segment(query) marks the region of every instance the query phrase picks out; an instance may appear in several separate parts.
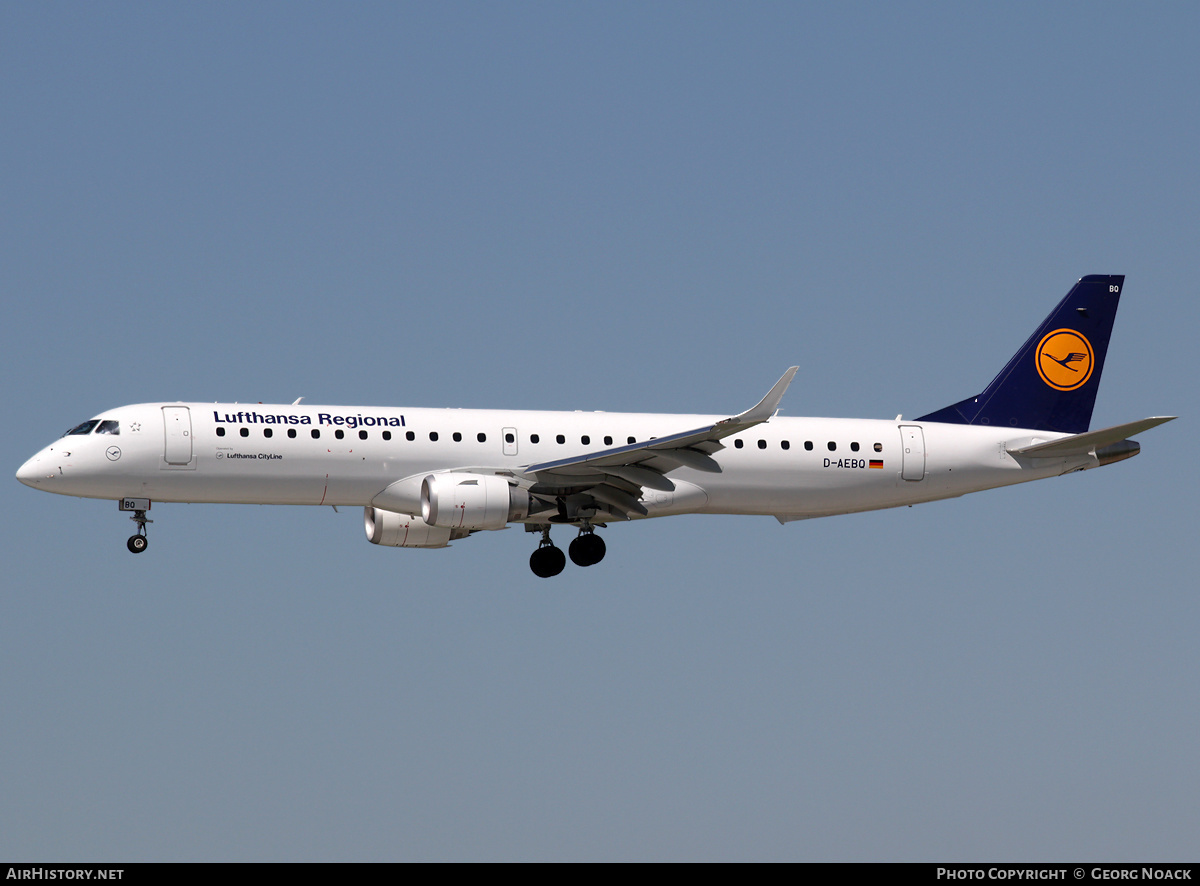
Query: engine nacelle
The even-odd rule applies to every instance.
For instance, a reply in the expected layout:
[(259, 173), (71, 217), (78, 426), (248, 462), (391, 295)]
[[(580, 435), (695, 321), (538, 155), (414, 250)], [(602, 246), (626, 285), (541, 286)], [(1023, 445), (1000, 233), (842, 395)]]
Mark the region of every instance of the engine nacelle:
[(451, 528), (432, 526), (420, 517), (383, 510), (368, 506), (364, 510), (364, 526), (368, 540), (375, 545), (432, 548), (446, 547), (452, 538), (461, 537), (467, 533), (457, 534)]
[(421, 492), (422, 517), (426, 523), (439, 527), (473, 530), (496, 530), (504, 528), (511, 520), (523, 518), (529, 514), (530, 497), (528, 491), (510, 485), (504, 477), (466, 472), (449, 472), (429, 475), (422, 481)]

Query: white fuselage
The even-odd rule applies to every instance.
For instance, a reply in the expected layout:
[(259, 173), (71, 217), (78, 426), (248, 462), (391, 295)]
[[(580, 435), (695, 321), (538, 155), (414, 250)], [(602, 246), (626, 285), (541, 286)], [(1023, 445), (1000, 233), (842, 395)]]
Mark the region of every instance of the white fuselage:
[[(51, 492), (101, 499), (141, 498), (164, 502), (369, 506), (395, 481), (453, 468), (519, 475), (524, 466), (604, 450), (714, 423), (719, 417), (697, 415), (179, 403), (153, 403), (120, 407), (96, 417), (118, 423), (119, 434), (92, 433), (63, 436), (30, 459), (17, 474), (23, 483)], [(1007, 450), (1065, 436), (1048, 432), (939, 423), (778, 416), (723, 441), (725, 448), (713, 454), (721, 473), (701, 472), (685, 467), (670, 472), (674, 492), (645, 489), (642, 500), (650, 516), (684, 513), (762, 514), (795, 519), (885, 508), (950, 497), (1097, 466), (1094, 454), (1031, 460), (1012, 455)]]

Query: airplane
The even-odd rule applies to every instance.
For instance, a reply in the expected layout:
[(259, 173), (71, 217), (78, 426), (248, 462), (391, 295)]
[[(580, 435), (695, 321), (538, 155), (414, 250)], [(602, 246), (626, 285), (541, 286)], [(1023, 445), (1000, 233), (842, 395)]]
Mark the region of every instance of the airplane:
[(439, 549), (471, 534), (520, 524), (540, 537), (529, 561), (535, 575), (545, 578), (561, 574), (567, 558), (551, 539), (552, 526), (576, 529), (569, 558), (581, 567), (602, 561), (607, 545), (596, 531), (616, 522), (682, 514), (770, 515), (782, 522), (917, 504), (1107, 465), (1138, 455), (1141, 446), (1129, 437), (1175, 418), (1159, 416), (1092, 431), (1090, 421), (1125, 276), (1089, 275), (1080, 279), (982, 393), (909, 421), (778, 416), (777, 407), (799, 368), (790, 367), (756, 406), (732, 416), (329, 406), (197, 403), (146, 403), (109, 410), (72, 428), (21, 466), (16, 479), (36, 489), (78, 497), (114, 499), (137, 525), (126, 546), (133, 553), (145, 552), (151, 502), (226, 503), (362, 506), (366, 537), (375, 545)]

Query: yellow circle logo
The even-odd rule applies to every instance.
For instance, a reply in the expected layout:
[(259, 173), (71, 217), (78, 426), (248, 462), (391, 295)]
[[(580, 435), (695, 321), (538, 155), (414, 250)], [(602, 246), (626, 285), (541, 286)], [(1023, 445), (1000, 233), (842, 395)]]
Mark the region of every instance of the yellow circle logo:
[(1044, 336), (1036, 349), (1035, 360), (1038, 373), (1046, 384), (1059, 391), (1072, 391), (1084, 385), (1090, 377), (1094, 363), (1094, 352), (1088, 339), (1072, 329), (1058, 329)]

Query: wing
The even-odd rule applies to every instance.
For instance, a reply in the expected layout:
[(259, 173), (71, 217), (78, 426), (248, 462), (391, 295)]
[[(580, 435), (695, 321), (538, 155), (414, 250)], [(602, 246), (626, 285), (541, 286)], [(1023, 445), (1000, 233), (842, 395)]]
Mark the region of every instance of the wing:
[(565, 519), (575, 516), (570, 511), (602, 510), (626, 520), (631, 513), (646, 516), (648, 511), (639, 501), (643, 489), (675, 491), (675, 483), (665, 475), (683, 466), (702, 472), (721, 473), (721, 465), (711, 456), (724, 448), (721, 439), (767, 421), (775, 412), (798, 367), (790, 367), (762, 400), (749, 410), (706, 426), (629, 445), (611, 448), (579, 456), (524, 466), (521, 477), (532, 484), (531, 494), (564, 500), (559, 512)]

